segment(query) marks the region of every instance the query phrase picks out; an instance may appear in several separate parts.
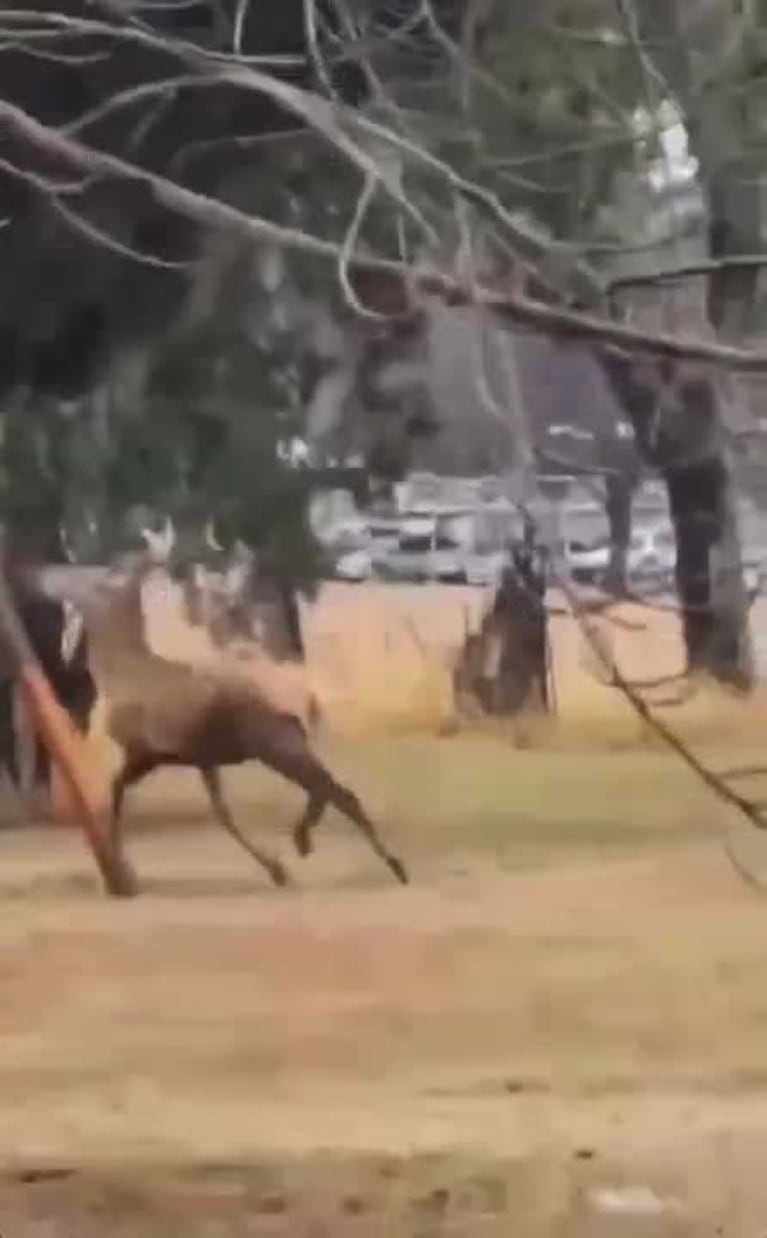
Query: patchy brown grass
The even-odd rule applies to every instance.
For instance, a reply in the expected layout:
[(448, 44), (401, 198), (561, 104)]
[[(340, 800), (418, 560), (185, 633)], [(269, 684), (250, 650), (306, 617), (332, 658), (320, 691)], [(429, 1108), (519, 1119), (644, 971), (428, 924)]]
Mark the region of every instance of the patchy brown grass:
[[(130, 848), (147, 888), (141, 900), (119, 905), (102, 900), (76, 833), (63, 828), (0, 833), (0, 979), (3, 996), (0, 1030), (0, 1232), (7, 1238), (190, 1235), (336, 1236), (610, 1238), (614, 1235), (758, 1234), (767, 1203), (761, 1163), (767, 1142), (765, 955), (765, 905), (739, 884), (719, 851), (723, 814), (680, 767), (660, 753), (519, 752), (496, 736), (441, 741), (407, 738), (324, 745), (336, 768), (351, 779), (412, 863), (413, 885), (398, 889), (344, 824), (331, 814), (320, 830), (317, 856), (294, 868), (303, 885), (286, 893), (273, 891), (210, 822), (193, 776), (166, 773), (134, 796)], [(231, 800), (247, 828), (284, 851), (298, 795), (257, 769), (230, 775)], [(743, 833), (738, 845), (767, 870), (765, 845)], [(641, 1186), (640, 1204), (599, 1192)], [(52, 1167), (69, 1175), (43, 1181), (39, 1171)]]
[[(277, 893), (212, 824), (194, 775), (167, 772), (137, 791), (130, 805), (130, 850), (145, 883), (144, 898), (119, 905), (103, 900), (76, 832), (63, 828), (0, 831), (0, 1235), (4, 1238), (235, 1238), (681, 1238), (759, 1238), (767, 1211), (767, 1070), (765, 1066), (767, 906), (739, 883), (721, 853), (722, 830), (733, 830), (742, 856), (767, 878), (767, 844), (724, 812), (597, 679), (573, 624), (554, 624), (560, 718), (432, 738), (450, 723), (449, 668), (471, 592), (331, 589), (310, 633), (311, 677), (335, 737), (320, 742), (336, 770), (353, 783), (411, 864), (413, 885), (397, 888), (345, 823), (329, 813), (311, 861), (290, 860), (300, 888)], [(760, 760), (767, 721), (763, 700), (743, 702), (704, 686), (670, 717), (718, 765)], [(265, 771), (246, 769), (227, 775), (233, 806), (250, 833), (289, 856), (288, 826), (301, 798)], [(629, 673), (664, 674), (678, 664), (672, 620), (619, 638), (621, 663)], [(152, 633), (154, 647), (172, 656), (203, 659), (211, 650), (160, 607)], [(98, 729), (91, 745), (96, 775), (105, 790), (115, 753)], [(273, 688), (297, 699), (306, 685), (296, 675)]]

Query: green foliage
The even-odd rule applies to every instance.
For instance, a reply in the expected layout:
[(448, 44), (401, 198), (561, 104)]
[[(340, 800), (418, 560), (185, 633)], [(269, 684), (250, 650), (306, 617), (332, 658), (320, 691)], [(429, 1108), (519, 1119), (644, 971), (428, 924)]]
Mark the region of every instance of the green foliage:
[[(238, 538), (261, 552), (261, 558), (292, 583), (309, 588), (326, 565), (306, 521), (308, 501), (315, 486), (333, 480), (291, 462), (282, 449), (303, 432), (309, 361), (299, 325), (284, 311), (291, 297), (299, 293), (341, 303), (324, 265), (289, 258), (276, 294), (265, 289), (257, 277), (253, 250), (214, 237), (191, 284), (189, 312), (114, 368), (105, 387), (69, 404), (22, 395), (3, 409), (0, 461), (0, 514), (18, 524), (37, 522), (49, 529), (66, 522), (79, 557), (97, 560), (125, 540), (126, 521), (138, 504), (171, 514), (183, 529), (199, 529), (213, 516), (219, 540), (230, 544)], [(286, 138), (275, 151), (248, 166), (231, 189), (231, 199), (244, 209), (341, 241), (359, 191), (359, 177), (343, 159), (330, 160), (315, 140)], [(391, 248), (395, 235), (391, 214), (374, 204), (365, 227), (377, 248)]]
[(28, 398), (19, 398), (7, 409), (3, 424), (3, 436), (0, 471), (0, 510), (6, 523), (14, 529), (47, 529), (59, 523), (62, 511), (60, 490), (62, 458), (66, 453), (67, 427), (63, 418), (41, 401), (35, 407)]
[[(278, 448), (303, 432), (308, 357), (297, 325), (278, 314), (286, 292), (307, 293), (346, 315), (337, 278), (323, 261), (287, 254), (280, 294), (272, 298), (254, 277), (252, 255), (225, 241), (191, 284), (193, 306), (184, 318), (136, 346), (124, 373), (114, 370), (106, 387), (69, 404), (19, 394), (3, 409), (0, 461), (0, 512), (20, 523), (99, 525), (97, 538), (83, 532), (81, 540), (95, 556), (121, 535), (127, 513), (140, 502), (167, 511), (192, 527), (213, 515), (223, 538), (243, 538), (308, 581), (319, 569), (318, 551), (306, 527), (307, 499), (319, 479), (311, 470), (293, 467)], [(630, 174), (639, 161), (634, 117), (637, 107), (656, 108), (668, 87), (648, 69), (648, 54), (657, 56), (668, 79), (671, 41), (658, 39), (643, 56), (625, 20), (642, 5), (621, 6), (607, 0), (504, 0), (475, 64), (457, 57), (452, 81), (409, 81), (397, 109), (377, 103), (379, 119), (499, 197), (505, 209), (524, 212), (558, 238), (596, 252), (600, 241), (619, 239), (615, 212), (606, 211), (618, 173)], [(305, 133), (255, 145), (243, 140), (243, 156), (225, 188), (227, 200), (247, 211), (342, 244), (359, 202), (362, 175), (343, 154), (330, 154), (327, 143)], [(443, 175), (416, 159), (404, 157), (405, 192), (447, 245), (457, 232), (455, 204)], [(356, 248), (401, 257), (401, 241), (410, 237), (385, 193), (377, 192), (363, 218)], [(370, 468), (395, 477), (406, 461), (409, 443), (400, 421), (382, 414), (367, 436)], [(729, 48), (723, 71), (728, 89), (736, 90), (743, 73), (760, 84), (764, 45), (753, 40), (735, 55)], [(709, 59), (690, 57), (692, 86), (699, 94), (719, 70)], [(488, 221), (484, 238), (496, 259), (504, 250), (503, 228)], [(652, 133), (642, 157), (652, 155)]]
[(217, 288), (208, 305), (171, 333), (148, 365), (139, 408), (117, 425), (112, 454), (110, 497), (119, 494), (122, 507), (139, 500), (163, 509), (183, 522), (201, 525), (213, 515), (219, 536), (231, 542), (237, 539), (274, 556), (297, 585), (311, 580), (319, 569), (318, 555), (305, 518), (313, 481), (311, 471), (293, 465), (281, 449), (303, 430), (300, 342), (294, 330), (277, 319), (255, 277), (251, 255), (236, 253), (217, 274)]
[(616, 169), (630, 167), (635, 155), (635, 138), (630, 114), (639, 102), (646, 102), (645, 84), (637, 57), (627, 41), (612, 0), (543, 0), (535, 5), (512, 2), (499, 8), (492, 35), (485, 40), (478, 71), (471, 75), (465, 99), (469, 131), (478, 135), (474, 143), (464, 144), (463, 156), (467, 172), (484, 186), (493, 188), (510, 208), (526, 210), (558, 236), (571, 240), (586, 239), (598, 207), (603, 203)]

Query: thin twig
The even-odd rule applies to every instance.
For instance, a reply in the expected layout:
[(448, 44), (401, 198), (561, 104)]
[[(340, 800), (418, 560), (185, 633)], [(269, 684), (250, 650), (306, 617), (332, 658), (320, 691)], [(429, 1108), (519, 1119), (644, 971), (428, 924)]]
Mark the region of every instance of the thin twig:
[(707, 259), (644, 273), (617, 276), (609, 280), (608, 287), (610, 292), (650, 286), (699, 277), (707, 277), (713, 274), (741, 270), (761, 270), (767, 267), (767, 254), (748, 254), (719, 259)]

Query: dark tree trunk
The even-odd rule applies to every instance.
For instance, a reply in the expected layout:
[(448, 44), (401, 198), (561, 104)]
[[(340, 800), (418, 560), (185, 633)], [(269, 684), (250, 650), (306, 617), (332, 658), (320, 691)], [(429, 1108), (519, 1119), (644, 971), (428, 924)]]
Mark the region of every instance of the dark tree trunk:
[[(728, 504), (729, 477), (722, 460), (711, 460), (688, 467), (681, 466), (669, 469), (666, 474), (671, 511), (678, 542), (676, 577), (682, 612), (685, 639), (690, 667), (709, 670), (722, 679), (740, 682), (747, 678), (748, 654), (744, 646), (745, 631), (739, 617), (741, 599), (737, 587), (722, 590), (723, 581), (717, 582), (715, 558), (721, 555), (731, 534)], [(733, 576), (737, 576), (737, 559), (728, 553), (733, 562)], [(716, 597), (718, 583), (720, 598)]]
[[(652, 422), (664, 381), (682, 378), (681, 373), (657, 372), (653, 390), (636, 399), (635, 383), (616, 372), (626, 366), (615, 359), (609, 366), (617, 393), (631, 415), (643, 453), (656, 464), (666, 481), (677, 540), (677, 578), (690, 666), (706, 668), (721, 680), (746, 686), (754, 681), (748, 624), (748, 602), (743, 584), (737, 528), (734, 486), (722, 437), (722, 411), (711, 374), (671, 384), (677, 408), (663, 409), (663, 437), (653, 441)], [(709, 257), (723, 259), (763, 252), (763, 158), (741, 89), (749, 84), (749, 38), (758, 30), (758, 7), (729, 3), (690, 5), (681, 0), (647, 0), (635, 7), (639, 36), (682, 111), (707, 201)], [(758, 268), (722, 265), (708, 276), (705, 314), (710, 325), (720, 338), (736, 343), (764, 325), (758, 322)], [(723, 46), (729, 46), (733, 89), (700, 89), (701, 65), (715, 64)]]
[(632, 422), (640, 451), (665, 479), (678, 550), (676, 576), (689, 670), (705, 670), (721, 681), (746, 689), (753, 684), (753, 667), (748, 619), (748, 601), (742, 575), (734, 487), (722, 435), (717, 391), (710, 377), (695, 370), (639, 361), (605, 350), (597, 354), (608, 378)]

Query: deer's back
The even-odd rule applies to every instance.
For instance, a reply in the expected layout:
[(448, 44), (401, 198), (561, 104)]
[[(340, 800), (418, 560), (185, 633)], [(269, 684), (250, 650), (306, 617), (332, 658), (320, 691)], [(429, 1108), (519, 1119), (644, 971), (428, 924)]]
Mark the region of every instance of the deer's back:
[(281, 710), (261, 695), (252, 684), (237, 677), (229, 677), (153, 657), (124, 680), (110, 702), (107, 726), (110, 736), (126, 751), (145, 752), (169, 760), (175, 759), (190, 764), (235, 764), (258, 755), (258, 749), (268, 749), (304, 728), (297, 716)]

